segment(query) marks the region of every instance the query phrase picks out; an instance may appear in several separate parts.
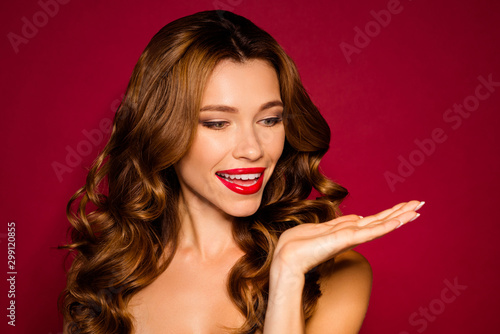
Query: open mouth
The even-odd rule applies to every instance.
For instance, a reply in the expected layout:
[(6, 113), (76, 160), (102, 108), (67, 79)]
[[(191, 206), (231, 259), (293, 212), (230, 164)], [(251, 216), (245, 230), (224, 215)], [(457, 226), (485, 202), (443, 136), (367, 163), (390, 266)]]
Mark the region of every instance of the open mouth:
[(244, 168), (225, 170), (219, 171), (215, 173), (219, 180), (230, 190), (239, 194), (246, 195), (257, 193), (261, 188), (263, 184), (263, 175), (266, 168), (259, 167), (254, 168)]
[(261, 177), (262, 173), (239, 174), (238, 174), (216, 173), (219, 177), (223, 178), (225, 181), (236, 184), (242, 186), (251, 186), (257, 183), (259, 178)]

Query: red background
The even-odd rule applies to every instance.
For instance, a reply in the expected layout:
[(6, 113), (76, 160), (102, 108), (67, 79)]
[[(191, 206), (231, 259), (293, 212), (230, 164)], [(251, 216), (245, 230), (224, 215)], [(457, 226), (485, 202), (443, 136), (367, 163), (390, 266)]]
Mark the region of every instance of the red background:
[[(137, 59), (151, 37), (167, 22), (198, 11), (224, 7), (249, 18), (273, 35), (298, 64), (305, 86), (332, 127), (332, 147), (321, 165), (325, 173), (349, 189), (351, 194), (343, 207), (344, 212), (368, 215), (403, 201), (414, 199), (427, 201), (419, 219), (387, 236), (357, 248), (371, 262), (374, 272), (374, 285), (369, 309), (361, 333), (495, 333), (499, 299), (497, 247), (499, 235), (497, 208), (499, 179), (499, 115), (500, 87), (493, 87), (489, 96), (473, 106), (479, 75), (500, 82), (499, 46), (500, 4), (494, 1), (459, 1), (401, 0), (385, 27), (375, 24), (371, 11), (379, 12), (388, 7), (388, 0), (364, 1), (259, 1), (254, 0), (188, 1), (61, 1), (58, 12), (44, 22), (41, 5), (35, 0), (3, 1), (0, 17), (2, 69), (2, 113), (0, 245), (3, 260), (0, 289), (1, 331), (11, 333), (60, 333), (62, 320), (56, 309), (57, 296), (64, 286), (63, 253), (53, 248), (65, 242), (65, 206), (69, 198), (84, 183), (85, 171), (105, 142), (89, 143), (84, 131), (103, 134), (99, 124), (111, 118)], [(7, 326), (7, 224), (10, 220), (16, 222), (16, 328)], [(369, 27), (370, 41), (346, 58), (339, 47), (343, 42), (355, 46), (356, 27), (362, 30)], [(15, 49), (9, 39), (9, 32), (22, 37), (25, 21), (33, 22), (34, 17), (40, 28)], [(69, 149), (84, 152), (69, 171), (57, 176), (52, 164), (65, 164)], [(401, 159), (417, 164), (391, 187), (385, 177), (386, 172), (397, 174)], [(446, 121), (447, 110), (465, 101), (471, 104), (469, 116)], [(441, 143), (429, 145), (435, 128), (441, 128)], [(427, 154), (416, 145), (416, 139), (429, 144)], [(454, 282), (462, 287), (454, 294), (446, 285)], [(427, 317), (418, 313), (430, 308)]]

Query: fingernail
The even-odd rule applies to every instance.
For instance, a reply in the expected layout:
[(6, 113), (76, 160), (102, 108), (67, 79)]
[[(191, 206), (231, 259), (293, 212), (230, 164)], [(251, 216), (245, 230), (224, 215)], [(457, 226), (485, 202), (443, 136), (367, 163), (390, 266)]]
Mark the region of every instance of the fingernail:
[(409, 222), (413, 221), (419, 217), (420, 215), (418, 212), (417, 215), (410, 220), (409, 221)]
[(396, 228), (396, 229), (402, 226), (403, 224), (401, 221), (400, 223)]
[(421, 207), (422, 208), (425, 203), (425, 201), (421, 201), (419, 205), (414, 209), (414, 211), (418, 211)]
[(362, 216), (357, 216), (361, 219), (365, 217)]

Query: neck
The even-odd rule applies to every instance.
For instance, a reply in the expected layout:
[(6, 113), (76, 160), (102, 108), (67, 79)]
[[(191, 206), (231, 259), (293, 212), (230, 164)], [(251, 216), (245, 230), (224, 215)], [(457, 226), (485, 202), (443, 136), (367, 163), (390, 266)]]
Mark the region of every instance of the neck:
[(232, 234), (232, 226), (234, 217), (228, 215), (211, 204), (203, 201), (194, 195), (187, 196), (181, 193), (179, 199), (179, 214), (181, 225), (179, 237), (178, 253), (196, 260), (205, 261), (213, 260), (222, 256), (228, 251), (232, 251), (237, 247)]

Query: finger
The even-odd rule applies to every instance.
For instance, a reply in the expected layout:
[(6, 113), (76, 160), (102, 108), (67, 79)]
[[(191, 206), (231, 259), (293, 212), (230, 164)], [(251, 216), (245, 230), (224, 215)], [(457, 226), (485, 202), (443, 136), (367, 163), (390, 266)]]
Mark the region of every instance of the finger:
[(414, 212), (420, 208), (421, 208), (424, 202), (417, 201), (413, 199), (412, 201), (400, 203), (390, 209), (385, 210), (377, 214), (364, 218), (359, 222), (361, 226), (369, 225), (378, 222), (382, 222), (392, 218), (394, 218), (406, 212)]
[(419, 216), (414, 210), (406, 211), (395, 217), (383, 219), (379, 221), (375, 221), (368, 225), (362, 226), (359, 225), (360, 220), (355, 221), (347, 220), (331, 226), (331, 233), (324, 234), (316, 239), (315, 246), (315, 260), (319, 263), (337, 254), (346, 250), (351, 249), (359, 245), (379, 238), (387, 234)]
[(367, 225), (375, 221), (380, 221), (387, 217), (391, 214), (397, 210), (398, 210), (408, 203), (407, 202), (403, 202), (396, 205), (389, 209), (387, 209), (376, 214), (372, 215), (362, 218), (362, 220), (360, 223), (361, 226)]
[(393, 221), (398, 223), (399, 224), (395, 227), (398, 228), (416, 219), (421, 215), (412, 210), (409, 211), (406, 211), (396, 216), (392, 217), (388, 217), (385, 219), (381, 221), (375, 221), (368, 225), (366, 225), (366, 227), (370, 227), (379, 224), (384, 224), (388, 222), (392, 222)]
[(360, 218), (355, 219), (357, 220), (351, 219), (342, 221), (328, 222), (328, 224), (325, 223), (329, 228), (325, 230), (325, 234), (330, 234), (337, 231), (341, 230), (348, 229), (356, 230), (362, 228), (359, 223), (360, 222)]
[(354, 226), (335, 231), (318, 239), (316, 254), (319, 257), (325, 257), (349, 249), (366, 242), (379, 238), (388, 233), (396, 229), (399, 225), (399, 220), (395, 219), (384, 221), (385, 222), (362, 227)]
[(334, 225), (331, 225), (330, 229), (326, 230), (323, 234), (327, 234), (338, 231), (346, 229), (356, 230), (360, 230), (366, 228), (372, 228), (376, 225), (386, 224), (390, 221), (396, 221), (398, 225), (395, 225), (395, 229), (399, 227), (418, 218), (421, 215), (412, 210), (407, 211), (403, 211), (398, 214), (394, 216), (386, 217), (384, 219), (372, 221), (371, 223), (367, 224), (362, 224), (362, 219), (354, 220), (347, 220), (343, 222), (338, 223)]
[(354, 214), (350, 214), (348, 215), (342, 216), (329, 221), (323, 223), (323, 224), (330, 225), (336, 225), (347, 221), (352, 222), (360, 220), (363, 217)]
[[(327, 234), (344, 229), (360, 229), (366, 227), (371, 227), (372, 225), (384, 223), (392, 219), (397, 219), (401, 223), (406, 223), (415, 216), (415, 212), (407, 207), (409, 203), (400, 203), (404, 205), (398, 209), (385, 217), (378, 219), (373, 219), (373, 217), (360, 218), (359, 216), (355, 215), (350, 215), (341, 217), (325, 223), (324, 224), (325, 228), (326, 226), (330, 227), (324, 230), (323, 234)], [(394, 208), (389, 209), (384, 211), (394, 210)], [(413, 208), (413, 204), (409, 207)], [(406, 214), (404, 213), (410, 213), (410, 215)], [(395, 207), (399, 207), (399, 205)]]
[[(413, 200), (409, 202), (399, 209), (395, 211), (383, 219), (389, 219), (394, 218), (406, 212), (409, 212), (414, 213), (417, 208), (421, 207), (421, 203), (423, 202)], [(414, 216), (413, 214), (412, 217)]]
[(355, 243), (360, 244), (377, 239), (389, 233), (394, 230), (400, 226), (400, 219), (390, 219), (386, 220), (382, 223), (366, 226), (358, 231), (357, 230)]
[(415, 211), (408, 211), (410, 212), (405, 212), (405, 213), (397, 217), (393, 218), (401, 222), (399, 224), (397, 227), (398, 228), (408, 223), (413, 221), (419, 217), (420, 215), (420, 213), (416, 213)]

